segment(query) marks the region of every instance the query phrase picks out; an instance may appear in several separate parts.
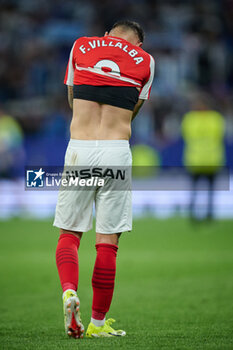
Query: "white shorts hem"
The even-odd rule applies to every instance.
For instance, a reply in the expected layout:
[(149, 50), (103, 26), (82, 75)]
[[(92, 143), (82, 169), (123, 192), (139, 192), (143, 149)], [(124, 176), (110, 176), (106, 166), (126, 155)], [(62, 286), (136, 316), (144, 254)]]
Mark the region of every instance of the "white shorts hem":
[(107, 234), (105, 235), (112, 234), (120, 233), (124, 232), (128, 232), (132, 231), (132, 226), (131, 228), (129, 227), (125, 228), (123, 228), (112, 231), (106, 230), (104, 231), (96, 229), (96, 232), (102, 234)]
[(54, 221), (53, 226), (57, 227), (61, 229), (73, 231), (82, 232), (87, 232), (91, 230), (92, 228), (92, 226), (91, 226), (87, 228), (83, 228), (70, 226), (57, 223), (56, 224)]

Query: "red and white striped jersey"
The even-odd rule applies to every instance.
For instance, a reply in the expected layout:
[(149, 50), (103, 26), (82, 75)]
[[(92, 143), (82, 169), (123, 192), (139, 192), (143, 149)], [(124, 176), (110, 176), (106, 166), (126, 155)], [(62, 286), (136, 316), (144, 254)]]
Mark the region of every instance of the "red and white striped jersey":
[(121, 38), (109, 36), (103, 37), (81, 37), (75, 41), (71, 50), (64, 81), (65, 84), (70, 86), (77, 85), (110, 86), (127, 86), (139, 88), (140, 90), (139, 98), (147, 100), (149, 97), (154, 75), (154, 58), (141, 48), (132, 44)]

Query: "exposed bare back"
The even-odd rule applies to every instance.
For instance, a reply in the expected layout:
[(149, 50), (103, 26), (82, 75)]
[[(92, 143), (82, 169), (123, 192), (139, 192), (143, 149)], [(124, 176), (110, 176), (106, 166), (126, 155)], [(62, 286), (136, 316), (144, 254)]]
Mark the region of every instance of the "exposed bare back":
[(131, 133), (131, 125), (132, 111), (125, 109), (95, 102), (78, 99), (73, 99), (73, 118), (71, 124), (70, 130), (72, 139), (87, 140), (129, 140)]

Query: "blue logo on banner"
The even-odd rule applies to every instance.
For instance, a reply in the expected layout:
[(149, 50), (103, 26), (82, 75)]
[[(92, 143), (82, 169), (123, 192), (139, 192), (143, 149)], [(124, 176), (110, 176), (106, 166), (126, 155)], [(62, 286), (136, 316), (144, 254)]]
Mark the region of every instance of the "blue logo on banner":
[(44, 179), (43, 179), (45, 172), (44, 172), (41, 167), (38, 171), (32, 170), (27, 170), (26, 175), (26, 187), (30, 187), (31, 188), (36, 187), (34, 188), (43, 187), (44, 185)]

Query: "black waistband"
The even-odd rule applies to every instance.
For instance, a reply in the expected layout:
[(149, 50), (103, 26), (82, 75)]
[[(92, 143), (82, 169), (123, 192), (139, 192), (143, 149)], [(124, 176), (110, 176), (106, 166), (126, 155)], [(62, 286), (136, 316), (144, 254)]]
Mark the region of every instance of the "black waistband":
[(93, 101), (114, 106), (126, 109), (133, 110), (135, 105), (138, 101), (139, 91), (135, 87), (119, 86), (104, 86), (82, 85), (73, 85), (73, 97), (77, 99), (81, 99)]

